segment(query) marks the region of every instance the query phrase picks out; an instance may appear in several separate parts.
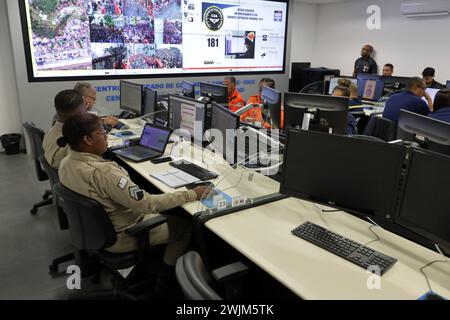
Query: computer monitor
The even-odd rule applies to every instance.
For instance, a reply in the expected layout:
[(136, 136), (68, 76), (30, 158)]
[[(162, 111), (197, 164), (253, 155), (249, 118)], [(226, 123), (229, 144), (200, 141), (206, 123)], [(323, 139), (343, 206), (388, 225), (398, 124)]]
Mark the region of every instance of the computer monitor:
[(400, 208), (394, 220), (397, 224), (401, 225), (443, 247), (450, 251), (450, 202), (448, 199), (448, 192), (450, 184), (450, 157), (448, 156), (426, 151), (416, 149), (412, 152), (406, 175), (406, 180)]
[(380, 80), (381, 78), (382, 77), (376, 74), (363, 73), (359, 73), (357, 76), (357, 80)]
[(450, 123), (445, 122), (404, 110), (400, 110), (399, 119), (397, 130), (397, 139), (401, 139), (407, 141), (417, 142), (422, 148), (445, 154), (450, 155)]
[(146, 117), (154, 124), (157, 124), (161, 126), (165, 126), (167, 121), (167, 115), (168, 111), (157, 99), (157, 91), (153, 90), (149, 88), (145, 87), (144, 89), (143, 102), (143, 108), (142, 115), (150, 114)]
[(200, 94), (202, 97), (206, 97), (210, 99), (212, 101), (214, 101), (218, 103), (228, 103), (228, 94), (227, 87), (222, 85), (211, 84), (202, 82), (200, 82)]
[(142, 110), (143, 106), (142, 100), (143, 92), (143, 85), (136, 83), (131, 82), (122, 80), (120, 80), (120, 108), (124, 110), (131, 111), (137, 115), (141, 115)]
[(187, 81), (183, 81), (182, 84), (182, 95), (190, 98), (195, 99), (195, 87), (193, 83)]
[[(265, 121), (270, 123), (273, 129), (279, 129), (281, 126), (281, 93), (274, 89), (263, 85), (261, 93), (261, 99), (263, 102), (264, 106), (263, 110), (263, 114)], [(267, 105), (267, 109), (265, 108)]]
[(376, 101), (380, 100), (383, 94), (384, 87), (384, 83), (382, 80), (364, 79), (358, 79), (357, 81), (358, 91), (358, 95), (361, 99), (365, 100)]
[(450, 88), (450, 80), (447, 80), (446, 83), (446, 87), (449, 88)]
[[(340, 79), (344, 79), (344, 77), (335, 77), (331, 79), (330, 79), (328, 91), (328, 95), (332, 95), (334, 88), (338, 86), (339, 85), (338, 82)], [(349, 80), (356, 86), (358, 85), (357, 79), (354, 79), (350, 77), (351, 78), (345, 78)]]
[[(399, 190), (399, 185), (406, 152), (406, 146), (363, 140), (345, 136), (331, 135), (318, 132), (289, 130), (287, 136), (282, 173), (283, 177), (281, 182), (280, 193), (342, 209), (358, 215), (369, 216), (374, 216), (384, 219), (392, 219), (395, 213)], [(383, 161), (380, 161), (379, 155), (383, 155)]]
[(406, 88), (407, 84), (411, 78), (409, 77), (386, 76), (381, 76), (381, 80), (383, 80), (385, 85), (386, 90), (387, 89), (393, 89), (397, 90)]
[(348, 121), (348, 109), (349, 99), (344, 97), (339, 97), (320, 95), (286, 93), (284, 96), (284, 129), (292, 128), (317, 131), (343, 135), (347, 133)]
[(205, 123), (206, 119), (206, 104), (197, 100), (177, 95), (169, 95), (169, 126), (172, 130), (183, 129), (190, 133), (192, 138), (194, 138), (196, 143), (201, 143), (203, 140), (203, 135), (206, 129)]
[(235, 134), (240, 125), (240, 117), (231, 112), (228, 108), (217, 103), (213, 101), (212, 105), (211, 116), (211, 128), (220, 131), (221, 137), (214, 136), (210, 137), (211, 144), (215, 149), (222, 153), (223, 156), (228, 163), (232, 164), (236, 163), (236, 139)]

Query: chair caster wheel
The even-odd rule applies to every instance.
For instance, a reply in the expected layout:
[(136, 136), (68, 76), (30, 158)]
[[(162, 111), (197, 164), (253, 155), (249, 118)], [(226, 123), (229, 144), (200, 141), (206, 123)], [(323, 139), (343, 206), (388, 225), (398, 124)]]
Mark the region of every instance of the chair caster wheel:
[(36, 215), (37, 213), (37, 208), (34, 208), (30, 210), (30, 212), (32, 215)]
[(43, 200), (47, 200), (50, 196), (50, 194), (45, 194), (42, 196)]

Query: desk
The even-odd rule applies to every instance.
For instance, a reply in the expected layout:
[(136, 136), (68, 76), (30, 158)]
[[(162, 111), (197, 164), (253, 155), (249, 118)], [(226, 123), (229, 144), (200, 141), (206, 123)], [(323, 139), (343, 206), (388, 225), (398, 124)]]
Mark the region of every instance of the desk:
[[(382, 240), (369, 244), (373, 248), (398, 259), (394, 266), (381, 277), (381, 288), (370, 290), (367, 285), (370, 274), (365, 270), (349, 262), (291, 234), (291, 230), (306, 221), (310, 221), (363, 244), (376, 238), (369, 230), (369, 223), (342, 211), (324, 213), (313, 203), (293, 198), (289, 198), (213, 219), (206, 222), (205, 226), (270, 275), (303, 299), (417, 299), (429, 290), (426, 281), (419, 269), (428, 262), (443, 259), (440, 255), (426, 248), (378, 227), (372, 228)], [(225, 174), (216, 185), (220, 189), (228, 187), (230, 193), (268, 194), (278, 191), (279, 183), (256, 173), (250, 183), (247, 178), (236, 185), (234, 174), (227, 163), (208, 166), (210, 170)], [(425, 269), (433, 290), (444, 297), (450, 297), (450, 263), (437, 263)], [(173, 190), (148, 175), (152, 172), (167, 170), (170, 166), (166, 163), (155, 165), (149, 162), (137, 163), (123, 160), (132, 168), (163, 192), (172, 192)], [(191, 215), (203, 208), (197, 201), (182, 206)], [(186, 146), (183, 150), (199, 151), (199, 147)], [(173, 152), (168, 148), (167, 153)]]

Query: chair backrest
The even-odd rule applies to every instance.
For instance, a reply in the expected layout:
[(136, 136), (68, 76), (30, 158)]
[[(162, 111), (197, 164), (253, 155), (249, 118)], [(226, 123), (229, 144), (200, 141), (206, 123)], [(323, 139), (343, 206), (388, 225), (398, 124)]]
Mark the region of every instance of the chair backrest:
[(350, 137), (362, 140), (372, 141), (377, 142), (381, 142), (385, 143), (385, 141), (379, 138), (373, 136), (359, 135), (353, 135)]
[(59, 182), (59, 179), (58, 170), (50, 166), (50, 165), (43, 154), (39, 156), (39, 162), (41, 163), (42, 167), (46, 173), (50, 181), (50, 183), (52, 187)]
[(190, 251), (178, 258), (176, 265), (176, 276), (179, 284), (186, 298), (192, 300), (222, 300), (222, 299), (213, 288), (213, 281), (206, 268), (200, 255), (194, 251)]
[(28, 137), (29, 142), (31, 150), (31, 155), (35, 165), (36, 173), (37, 177), (39, 181), (43, 181), (48, 179), (48, 177), (44, 170), (43, 170), (39, 161), (39, 156), (45, 153), (42, 146), (43, 139), (45, 134), (43, 130), (35, 126), (35, 124), (31, 122), (24, 122), (23, 126)]
[(396, 124), (392, 120), (374, 115), (372, 115), (369, 120), (364, 131), (364, 135), (377, 137), (387, 142), (395, 140), (396, 136)]
[(112, 246), (116, 240), (116, 233), (111, 221), (101, 204), (94, 200), (79, 194), (62, 185), (61, 183), (56, 183), (53, 187), (53, 195), (58, 198), (59, 207), (60, 205), (66, 214), (69, 221), (71, 242), (74, 247), (80, 250), (98, 250)]

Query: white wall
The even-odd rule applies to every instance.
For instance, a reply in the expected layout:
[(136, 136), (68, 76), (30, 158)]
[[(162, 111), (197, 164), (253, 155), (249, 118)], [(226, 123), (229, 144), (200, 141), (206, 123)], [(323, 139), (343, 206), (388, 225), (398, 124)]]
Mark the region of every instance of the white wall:
[(291, 62), (309, 62), (313, 60), (315, 55), (314, 51), (316, 40), (317, 31), (318, 5), (300, 2), (298, 1), (290, 1), (291, 10), (290, 23), (292, 27), (291, 32)]
[[(5, 1), (0, 1), (0, 57), (2, 57), (0, 65), (0, 135), (7, 133), (17, 133), (22, 132), (21, 125), (21, 120), (19, 110), (18, 98), (15, 73), (13, 59), (10, 32)], [(0, 144), (0, 151), (4, 150), (3, 149)]]
[[(318, 6), (317, 37), (314, 53), (313, 65), (318, 66), (336, 67), (340, 69), (342, 74), (352, 74), (355, 59), (359, 57), (361, 47), (366, 43), (372, 44), (376, 50), (375, 58), (380, 69), (387, 61), (395, 65), (395, 75), (402, 76), (420, 76), (423, 69), (428, 66), (436, 67), (436, 78), (440, 83), (450, 79), (450, 17), (418, 18), (411, 19), (402, 16), (400, 8), (401, 0), (355, 0), (346, 2), (329, 4), (322, 4)], [(381, 30), (370, 31), (366, 26), (367, 17), (366, 10), (369, 5), (379, 5), (381, 9)], [(303, 21), (295, 21), (301, 26)]]

